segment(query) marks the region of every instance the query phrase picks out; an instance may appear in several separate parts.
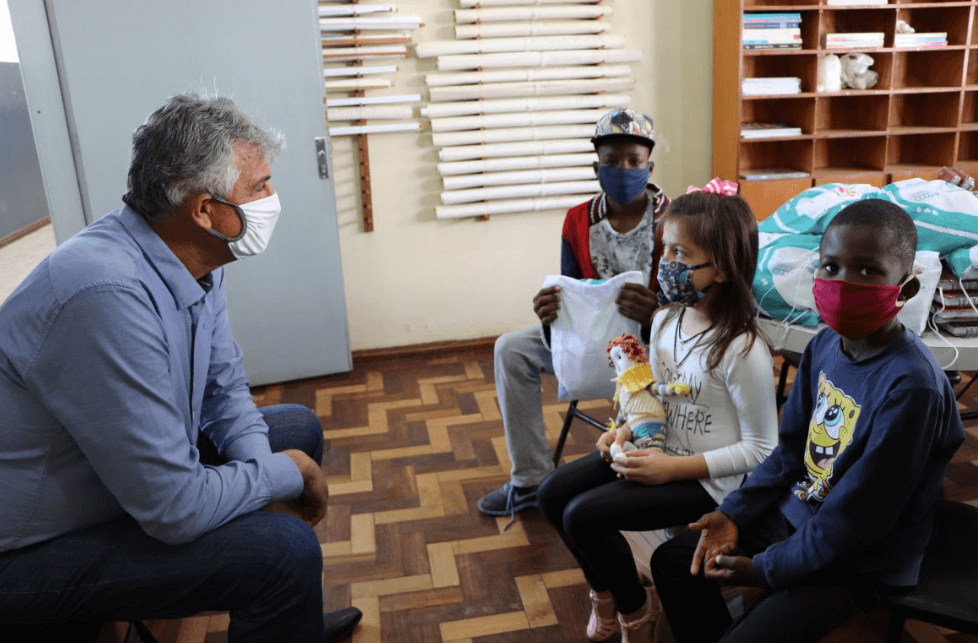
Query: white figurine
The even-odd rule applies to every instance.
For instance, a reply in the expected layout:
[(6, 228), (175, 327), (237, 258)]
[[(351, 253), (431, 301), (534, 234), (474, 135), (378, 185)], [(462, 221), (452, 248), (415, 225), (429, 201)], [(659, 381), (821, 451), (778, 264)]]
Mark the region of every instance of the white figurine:
[(822, 92), (833, 92), (840, 91), (842, 86), (841, 73), (841, 61), (838, 55), (834, 54), (830, 54), (820, 58), (818, 66), (818, 72), (817, 91)]
[(869, 69), (874, 63), (873, 58), (867, 54), (859, 53), (850, 53), (842, 57), (841, 64), (841, 76), (843, 85), (853, 89), (868, 89), (874, 87), (878, 81), (878, 73)]

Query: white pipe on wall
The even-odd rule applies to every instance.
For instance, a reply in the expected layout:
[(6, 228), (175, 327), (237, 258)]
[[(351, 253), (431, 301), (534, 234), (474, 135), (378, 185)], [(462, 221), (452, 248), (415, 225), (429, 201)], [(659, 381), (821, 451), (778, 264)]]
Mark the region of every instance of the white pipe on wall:
[(359, 66), (355, 67), (342, 67), (324, 68), (323, 73), (326, 78), (338, 77), (354, 77), (387, 73), (395, 73), (399, 70), (397, 66)]
[(328, 48), (323, 51), (323, 57), (325, 62), (343, 61), (352, 60), (389, 58), (393, 57), (398, 58), (407, 56), (408, 51), (406, 46), (402, 45), (373, 45), (369, 46)]
[(442, 204), (448, 205), (498, 199), (548, 196), (566, 194), (596, 193), (600, 189), (598, 180), (589, 181), (569, 181), (546, 184), (537, 184), (506, 186), (442, 192), (440, 196)]
[(509, 112), (527, 112), (547, 110), (558, 110), (603, 107), (609, 108), (628, 106), (629, 96), (621, 94), (595, 94), (592, 95), (543, 97), (473, 101), (464, 101), (447, 103), (429, 104), (422, 108), (421, 115), (430, 118)]
[(505, 185), (570, 181), (593, 180), (595, 176), (593, 167), (571, 167), (518, 171), (513, 171), (443, 177), (444, 190), (457, 190), (469, 188)]
[(628, 77), (632, 71), (628, 65), (591, 65), (584, 66), (508, 69), (501, 70), (432, 74), (427, 74), (424, 79), (429, 87), (455, 86), (470, 84), (532, 81), (583, 78), (597, 78)]
[(437, 170), (441, 176), (451, 176), (508, 170), (517, 170), (556, 167), (579, 166), (586, 166), (591, 167), (596, 160), (594, 152), (574, 154), (552, 154), (541, 156), (524, 156), (437, 163)]
[(401, 30), (405, 29), (412, 30), (420, 27), (420, 18), (412, 16), (385, 16), (383, 17), (324, 18), (320, 18), (320, 29), (324, 32), (363, 30)]
[(433, 144), (438, 148), (445, 147), (515, 141), (528, 141), (562, 139), (593, 136), (594, 125), (565, 125), (562, 126), (510, 128), (487, 130), (479, 130), (433, 134)]
[(330, 5), (318, 7), (318, 13), (320, 17), (335, 16), (346, 16), (387, 12), (393, 11), (394, 7), (392, 5), (370, 4), (349, 4), (345, 5)]
[(534, 96), (546, 96), (629, 91), (634, 85), (634, 78), (587, 79), (543, 81), (537, 82), (497, 83), (451, 87), (438, 87), (430, 88), (429, 93), (432, 101), (455, 101), (473, 99)]
[(594, 193), (573, 195), (493, 201), (477, 203), (447, 206), (436, 206), (436, 219), (452, 219), (495, 215), (520, 212), (519, 213), (550, 210), (564, 210), (579, 204), (591, 198)]
[(610, 24), (604, 21), (590, 20), (577, 20), (573, 21), (525, 22), (506, 22), (464, 25), (456, 25), (455, 30), (456, 38), (463, 39), (497, 37), (510, 37), (543, 36), (573, 34), (597, 34), (604, 33), (610, 30)]
[(349, 41), (356, 41), (348, 44), (355, 46), (362, 46), (374, 42), (381, 41), (381, 44), (394, 44), (389, 41), (396, 39), (410, 41), (412, 35), (407, 32), (375, 33), (353, 33), (330, 32), (321, 36), (321, 42), (324, 47), (333, 47), (337, 42), (345, 44)]
[(552, 6), (516, 7), (512, 6), (495, 8), (465, 9), (455, 10), (455, 23), (465, 24), (483, 22), (582, 19), (592, 19), (604, 17), (612, 14), (612, 7), (604, 5), (552, 5)]
[(549, 111), (527, 112), (431, 119), (431, 127), (433, 132), (447, 132), (480, 129), (489, 129), (515, 127), (585, 123), (594, 124), (606, 110), (600, 109)]
[(506, 67), (538, 67), (597, 64), (602, 63), (627, 63), (639, 61), (642, 53), (638, 50), (622, 49), (599, 49), (595, 50), (529, 51), (514, 53), (503, 53), (460, 55), (439, 55), (437, 65), (438, 71), (452, 71), (470, 69), (484, 69)]
[(459, 6), (465, 8), (481, 6), (547, 5), (554, 4), (595, 4), (599, 3), (606, 4), (611, 4), (613, 0), (458, 0)]
[(573, 139), (525, 141), (513, 143), (500, 143), (480, 145), (467, 145), (440, 149), (438, 153), (440, 161), (460, 161), (474, 159), (484, 159), (525, 155), (541, 155), (571, 153), (594, 151), (590, 138)]
[(356, 78), (334, 80), (325, 82), (325, 89), (335, 91), (355, 91), (359, 90), (388, 88), (392, 86), (392, 81), (388, 79)]
[(374, 125), (331, 127), (329, 129), (330, 136), (341, 136), (363, 134), (370, 134), (403, 131), (419, 131), (423, 130), (423, 124), (416, 122), (414, 123), (403, 123)]
[[(416, 48), (416, 55), (421, 58), (448, 55), (502, 52), (520, 52), (589, 49), (620, 49), (624, 47), (623, 37), (608, 35), (569, 35), (520, 38), (495, 38), (480, 40), (448, 40), (430, 41), (419, 43)], [(525, 62), (521, 65), (529, 65)]]
[(335, 107), (343, 107), (361, 105), (395, 104), (400, 103), (415, 103), (420, 102), (421, 98), (420, 94), (411, 94), (407, 95), (393, 95), (387, 96), (365, 97), (327, 98), (326, 103), (326, 108)]
[(363, 120), (381, 119), (385, 120), (408, 119), (414, 117), (413, 108), (409, 105), (377, 105), (369, 106), (327, 108), (327, 120), (331, 122), (338, 121)]

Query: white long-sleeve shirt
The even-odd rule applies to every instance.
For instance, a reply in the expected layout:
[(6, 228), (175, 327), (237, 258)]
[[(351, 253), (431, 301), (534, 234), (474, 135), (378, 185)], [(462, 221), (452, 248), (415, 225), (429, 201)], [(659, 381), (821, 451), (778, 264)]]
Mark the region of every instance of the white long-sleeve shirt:
[(772, 358), (766, 344), (758, 338), (747, 353), (743, 354), (746, 338), (743, 334), (732, 341), (718, 367), (711, 373), (707, 371), (711, 332), (683, 340), (676, 337), (681, 316), (661, 314), (654, 316), (651, 333), (650, 361), (654, 377), (661, 382), (686, 382), (692, 388), (689, 397), (665, 398), (668, 422), (665, 452), (671, 455), (704, 455), (711, 477), (699, 481), (718, 504), (732, 491), (741, 485), (747, 473), (754, 469), (777, 445), (778, 422), (774, 386)]

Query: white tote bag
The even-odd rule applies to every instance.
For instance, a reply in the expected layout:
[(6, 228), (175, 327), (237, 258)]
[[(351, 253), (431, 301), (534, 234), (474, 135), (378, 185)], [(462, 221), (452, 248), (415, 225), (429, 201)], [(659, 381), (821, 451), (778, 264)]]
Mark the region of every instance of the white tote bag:
[(581, 280), (558, 275), (547, 276), (542, 287), (560, 286), (560, 306), (557, 318), (551, 326), (551, 346), (555, 373), (558, 380), (558, 397), (562, 400), (613, 398), (615, 389), (613, 378), (617, 375), (605, 352), (609, 340), (624, 333), (640, 336), (641, 323), (625, 318), (618, 310), (615, 301), (623, 284), (628, 283), (647, 285), (640, 271), (628, 271), (607, 280)]

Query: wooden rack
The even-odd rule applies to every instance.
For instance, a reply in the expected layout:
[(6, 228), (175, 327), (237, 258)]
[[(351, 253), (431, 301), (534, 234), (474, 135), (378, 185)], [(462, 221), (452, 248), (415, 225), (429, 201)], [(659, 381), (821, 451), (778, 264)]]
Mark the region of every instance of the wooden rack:
[[(978, 0), (958, 1), (891, 0), (888, 5), (830, 6), (826, 0), (798, 0), (787, 2), (748, 0), (714, 0), (713, 174), (740, 182), (741, 192), (761, 220), (781, 204), (810, 186), (833, 182), (866, 183), (878, 186), (910, 177), (935, 178), (943, 166), (958, 166), (974, 175), (978, 169)], [(802, 49), (743, 50), (740, 42), (744, 13), (801, 13)], [(880, 74), (877, 85), (871, 89), (817, 92), (819, 60), (832, 53), (840, 55), (853, 52), (867, 53), (875, 59), (872, 69)], [(747, 97), (741, 93), (741, 79), (758, 77), (800, 77), (801, 94)], [(920, 32), (947, 32), (947, 47), (896, 48), (892, 46), (897, 20), (903, 19)], [(824, 34), (839, 32), (884, 32), (883, 48), (825, 49)], [(742, 122), (780, 121), (803, 130), (800, 136), (747, 140), (739, 136)], [(806, 178), (745, 180), (746, 171), (778, 166), (807, 173)]]
[[(354, 134), (358, 159), (359, 183), (363, 232), (372, 232), (374, 228), (371, 183), (367, 134)], [(352, 29), (348, 37), (332, 39), (323, 43), (323, 62), (334, 62), (338, 59), (337, 55), (331, 53), (331, 49), (335, 51), (339, 48), (355, 48), (383, 45), (412, 44), (412, 38), (393, 35), (389, 37), (363, 39), (364, 32), (358, 29)], [(349, 90), (348, 93), (357, 97), (365, 97), (365, 90)], [(363, 57), (352, 61), (353, 66), (362, 66), (364, 61)], [(367, 125), (367, 120), (357, 120), (356, 125)], [(350, 0), (349, 4), (357, 4), (360, 0)], [(387, 54), (382, 58), (389, 58), (393, 55)], [(355, 78), (363, 78), (358, 73)], [(406, 57), (406, 53), (398, 57)]]

